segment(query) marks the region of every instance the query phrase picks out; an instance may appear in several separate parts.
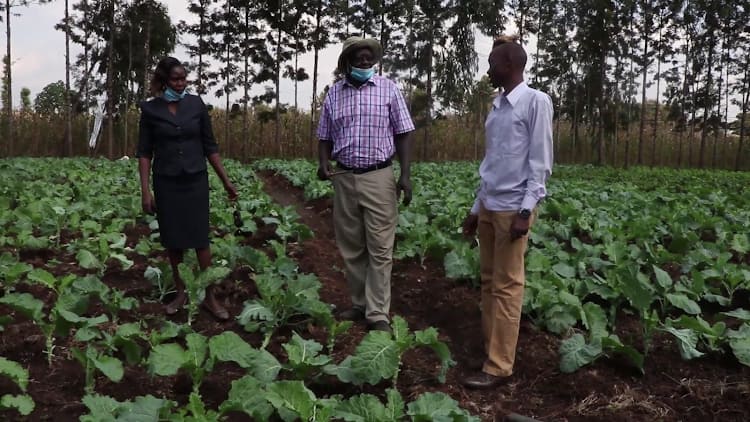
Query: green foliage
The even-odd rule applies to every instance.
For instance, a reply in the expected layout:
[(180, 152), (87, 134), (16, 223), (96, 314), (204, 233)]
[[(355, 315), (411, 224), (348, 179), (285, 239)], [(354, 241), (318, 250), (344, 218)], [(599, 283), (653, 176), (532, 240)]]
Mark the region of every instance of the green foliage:
[(395, 385), (401, 364), (401, 356), (409, 349), (420, 347), (426, 347), (432, 349), (440, 360), (441, 366), (438, 378), (441, 382), (445, 382), (445, 377), (448, 369), (456, 363), (452, 359), (447, 345), (439, 340), (437, 330), (433, 327), (411, 333), (406, 322), (403, 318), (396, 316), (392, 323), (393, 335), (380, 331), (372, 331), (367, 334), (356, 348), (354, 355), (348, 357), (338, 365), (334, 365), (328, 368), (329, 373), (335, 374), (341, 381), (357, 385), (368, 384), (374, 385), (385, 379), (391, 379)]
[[(26, 393), (26, 390), (29, 385), (29, 372), (16, 362), (0, 356), (0, 377), (7, 378), (20, 389), (22, 393)], [(28, 394), (3, 394), (0, 398), (0, 409), (14, 409), (23, 416), (28, 416), (34, 409), (34, 402)]]

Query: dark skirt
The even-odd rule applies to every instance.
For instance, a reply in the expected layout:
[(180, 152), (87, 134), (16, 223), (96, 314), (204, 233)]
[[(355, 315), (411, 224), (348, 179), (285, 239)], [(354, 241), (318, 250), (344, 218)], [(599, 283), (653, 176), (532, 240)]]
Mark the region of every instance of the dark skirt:
[(209, 246), (209, 191), (207, 171), (197, 173), (174, 176), (154, 175), (153, 184), (161, 244), (168, 249), (201, 249)]

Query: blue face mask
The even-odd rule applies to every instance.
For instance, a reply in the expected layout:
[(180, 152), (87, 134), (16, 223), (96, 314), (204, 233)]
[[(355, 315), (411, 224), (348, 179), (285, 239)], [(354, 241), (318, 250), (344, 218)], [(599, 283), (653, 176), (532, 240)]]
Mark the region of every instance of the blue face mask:
[(375, 72), (374, 66), (368, 69), (363, 69), (355, 67), (351, 68), (350, 76), (354, 79), (360, 82), (365, 82), (372, 78)]
[(180, 93), (176, 91), (169, 87), (167, 87), (164, 92), (162, 96), (167, 102), (176, 102), (182, 100), (185, 96), (187, 92), (188, 91), (184, 90)]

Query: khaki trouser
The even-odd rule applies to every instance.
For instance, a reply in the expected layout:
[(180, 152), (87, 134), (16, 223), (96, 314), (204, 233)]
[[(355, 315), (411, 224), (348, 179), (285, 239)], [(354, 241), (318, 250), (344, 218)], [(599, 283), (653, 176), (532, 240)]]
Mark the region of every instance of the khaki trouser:
[[(483, 372), (496, 376), (508, 376), (512, 374), (515, 358), (523, 298), (525, 278), (524, 255), (527, 247), (528, 235), (512, 241), (510, 237), (510, 227), (517, 213), (513, 211), (505, 212), (496, 212), (488, 211), (482, 205), (479, 215), (478, 233), (480, 246), (481, 292), (482, 325), (487, 359), (483, 367)], [(532, 225), (536, 215), (535, 211), (531, 218)]]
[(336, 241), (345, 264), (345, 272), (349, 285), (353, 307), (365, 311), (367, 322), (388, 321), (391, 298), (391, 281), (392, 257), (397, 219), (397, 208), (396, 185), (392, 167), (361, 174), (346, 173), (333, 177), (333, 184), (335, 189), (333, 218)]

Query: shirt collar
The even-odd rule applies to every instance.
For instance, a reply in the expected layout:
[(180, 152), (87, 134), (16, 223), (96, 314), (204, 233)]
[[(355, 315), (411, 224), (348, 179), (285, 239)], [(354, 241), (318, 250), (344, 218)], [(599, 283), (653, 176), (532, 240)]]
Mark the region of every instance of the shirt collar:
[(521, 81), (508, 95), (501, 94), (496, 97), (494, 104), (496, 108), (500, 106), (502, 100), (504, 97), (513, 108), (521, 97), (523, 93), (528, 87), (525, 81)]

